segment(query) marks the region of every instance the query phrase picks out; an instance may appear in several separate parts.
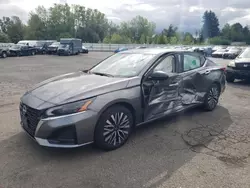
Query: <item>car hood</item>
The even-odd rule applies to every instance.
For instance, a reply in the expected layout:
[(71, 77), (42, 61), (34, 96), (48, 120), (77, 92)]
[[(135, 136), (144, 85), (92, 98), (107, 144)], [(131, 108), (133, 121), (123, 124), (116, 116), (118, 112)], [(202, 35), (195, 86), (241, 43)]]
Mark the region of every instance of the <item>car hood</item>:
[(235, 63), (250, 63), (250, 58), (236, 58), (235, 61)]
[(27, 91), (26, 95), (31, 95), (41, 100), (54, 104), (62, 104), (92, 97), (100, 95), (106, 93), (126, 88), (127, 84), (130, 79), (128, 78), (120, 78), (101, 76), (92, 74), (88, 74), (81, 71), (79, 72), (71, 73), (55, 77), (44, 81), (37, 85), (28, 92)]

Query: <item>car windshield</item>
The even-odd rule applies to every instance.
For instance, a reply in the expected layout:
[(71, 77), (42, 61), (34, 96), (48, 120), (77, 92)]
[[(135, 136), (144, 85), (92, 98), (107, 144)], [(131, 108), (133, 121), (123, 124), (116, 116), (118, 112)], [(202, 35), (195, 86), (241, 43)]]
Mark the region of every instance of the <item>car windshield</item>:
[(239, 56), (239, 58), (250, 58), (250, 48), (246, 48)]
[(59, 46), (61, 44), (58, 42), (54, 42), (50, 45), (53, 46)]
[(68, 48), (70, 46), (67, 44), (60, 44), (59, 47), (62, 48)]
[(36, 45), (34, 46), (41, 47), (46, 43), (44, 42), (38, 42), (35, 44)]
[(239, 49), (233, 48), (234, 49), (230, 49), (229, 52), (235, 52), (239, 51)]
[(155, 55), (153, 54), (135, 54), (126, 53), (122, 54), (116, 54), (106, 59), (96, 66), (92, 68), (89, 72), (92, 73), (100, 73), (106, 75), (110, 75), (116, 77), (132, 77), (138, 75), (140, 72), (144, 67)]

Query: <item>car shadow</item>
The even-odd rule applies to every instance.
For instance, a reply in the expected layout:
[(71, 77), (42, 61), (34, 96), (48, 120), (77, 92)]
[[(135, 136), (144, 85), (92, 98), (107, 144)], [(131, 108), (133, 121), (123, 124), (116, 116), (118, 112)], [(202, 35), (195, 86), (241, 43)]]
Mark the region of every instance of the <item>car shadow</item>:
[(16, 187), (22, 185), (22, 187), (79, 187), (120, 187), (118, 188), (127, 187), (156, 187), (168, 179), (177, 170), (187, 163), (207, 146), (214, 139), (216, 135), (228, 129), (232, 122), (229, 112), (223, 106), (219, 106), (212, 112), (203, 112), (198, 108), (173, 116), (169, 117), (143, 125), (137, 128), (127, 143), (122, 147), (114, 151), (106, 152), (97, 149), (91, 145), (74, 149), (62, 149), (44, 148), (39, 146), (24, 133), (20, 133), (0, 142), (0, 167), (2, 170), (0, 180), (3, 187)]

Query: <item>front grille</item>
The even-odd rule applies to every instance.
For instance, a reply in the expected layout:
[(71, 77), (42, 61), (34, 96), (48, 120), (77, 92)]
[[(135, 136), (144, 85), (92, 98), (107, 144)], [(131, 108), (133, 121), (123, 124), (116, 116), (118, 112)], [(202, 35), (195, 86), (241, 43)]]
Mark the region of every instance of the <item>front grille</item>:
[(236, 63), (235, 69), (238, 70), (250, 70), (250, 63)]
[(20, 114), (23, 127), (32, 137), (34, 137), (36, 129), (37, 126), (41, 116), (41, 111), (34, 109), (22, 103), (20, 103)]

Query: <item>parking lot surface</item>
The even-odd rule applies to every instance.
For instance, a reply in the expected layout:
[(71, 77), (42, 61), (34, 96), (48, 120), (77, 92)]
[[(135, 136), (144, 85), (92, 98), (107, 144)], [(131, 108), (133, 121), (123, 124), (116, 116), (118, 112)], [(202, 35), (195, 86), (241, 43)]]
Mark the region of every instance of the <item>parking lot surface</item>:
[[(109, 152), (104, 152), (90, 146), (74, 149), (54, 149), (40, 147), (23, 132), (20, 126), (18, 109), (20, 96), (33, 85), (45, 79), (65, 73), (89, 68), (112, 53), (96, 52), (68, 57), (46, 55), (0, 59), (0, 180), (0, 187), (8, 188), (66, 188), (70, 187), (75, 188), (144, 188), (153, 188), (158, 187), (163, 188), (213, 188), (217, 187), (236, 188), (249, 188), (250, 182), (250, 83), (239, 81), (232, 84), (228, 84), (217, 108), (212, 112), (205, 112), (200, 109), (196, 109), (139, 127), (125, 145), (120, 149)], [(217, 59), (212, 59), (217, 63), (225, 66), (229, 60)]]

